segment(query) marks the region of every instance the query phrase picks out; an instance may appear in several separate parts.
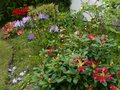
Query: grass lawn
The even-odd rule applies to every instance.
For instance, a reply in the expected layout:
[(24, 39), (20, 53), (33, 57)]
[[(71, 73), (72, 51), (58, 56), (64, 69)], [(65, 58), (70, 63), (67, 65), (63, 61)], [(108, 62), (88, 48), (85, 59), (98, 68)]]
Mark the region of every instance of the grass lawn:
[[(0, 40), (0, 52), (1, 50), (0, 57), (0, 71), (1, 69), (0, 76), (0, 90), (6, 90), (7, 86), (6, 85), (7, 78), (9, 73), (8, 72), (8, 67), (9, 61), (11, 58), (13, 52), (14, 54), (14, 59), (11, 65), (11, 69), (14, 66), (18, 67), (17, 68), (11, 77), (9, 83), (9, 89), (12, 90), (23, 90), (26, 86), (26, 89), (24, 90), (27, 90), (31, 87), (33, 86), (26, 85), (29, 83), (30, 78), (30, 74), (32, 70), (32, 67), (37, 64), (39, 64), (39, 57), (38, 53), (39, 51), (39, 47), (34, 39), (34, 41), (28, 41), (27, 38), (28, 33), (26, 31), (25, 34), (21, 36), (17, 37), (13, 39), (11, 39), (4, 41)], [(12, 80), (17, 77), (23, 78), (21, 79), (23, 80), (18, 83), (14, 85), (12, 84)], [(20, 73), (24, 71), (27, 71), (27, 74), (22, 77), (20, 77)], [(12, 47), (14, 48), (11, 48)]]

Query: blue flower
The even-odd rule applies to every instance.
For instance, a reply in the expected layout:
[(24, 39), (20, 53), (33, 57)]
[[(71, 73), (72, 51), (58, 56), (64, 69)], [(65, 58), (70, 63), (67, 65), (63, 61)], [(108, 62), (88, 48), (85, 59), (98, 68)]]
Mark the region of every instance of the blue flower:
[(57, 25), (54, 31), (55, 32), (59, 32), (59, 29)]
[(28, 40), (33, 40), (35, 38), (34, 34), (30, 33), (28, 36)]
[(50, 27), (50, 31), (51, 33), (54, 29), (54, 32), (59, 32), (59, 30), (58, 26), (54, 27), (56, 26), (52, 26)]
[(38, 18), (39, 17), (41, 19), (48, 19), (48, 15), (43, 14), (39, 14)]

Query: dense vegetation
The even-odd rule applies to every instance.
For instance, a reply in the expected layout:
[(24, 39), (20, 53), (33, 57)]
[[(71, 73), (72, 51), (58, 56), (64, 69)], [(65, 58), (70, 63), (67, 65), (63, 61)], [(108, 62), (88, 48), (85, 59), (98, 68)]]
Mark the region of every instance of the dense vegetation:
[[(2, 13), (0, 17), (3, 22), (6, 18), (10, 18), (10, 21), (8, 21), (2, 26), (0, 34), (1, 39), (0, 40), (0, 51), (2, 51), (0, 54), (0, 70), (4, 70), (4, 72), (0, 73), (1, 80), (0, 83), (0, 89), (3, 90), (30, 90), (28, 89), (35, 90), (81, 90), (98, 90), (98, 88), (101, 90), (119, 90), (120, 88), (120, 36), (119, 28), (116, 28), (116, 25), (120, 25), (119, 24), (120, 11), (118, 6), (119, 2), (118, 0), (108, 1), (110, 0), (104, 0), (105, 4), (101, 6), (89, 5), (86, 3), (82, 3), (82, 9), (79, 13), (72, 14), (68, 11), (68, 7), (71, 2), (63, 0), (58, 1), (54, 0), (41, 0), (43, 1), (37, 0), (33, 1), (27, 0), (18, 0), (18, 1), (6, 4), (6, 2), (12, 2), (8, 0), (3, 2), (3, 5), (8, 5), (1, 9)], [(93, 13), (90, 21), (87, 21), (84, 15), (85, 10)], [(6, 11), (2, 10), (9, 6)], [(65, 1), (64, 5), (61, 4)], [(9, 15), (10, 16), (4, 16)]]

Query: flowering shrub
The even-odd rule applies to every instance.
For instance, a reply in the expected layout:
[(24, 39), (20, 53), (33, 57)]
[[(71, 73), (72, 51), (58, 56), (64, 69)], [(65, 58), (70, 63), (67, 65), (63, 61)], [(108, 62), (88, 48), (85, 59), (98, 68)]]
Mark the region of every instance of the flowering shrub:
[(16, 16), (23, 16), (21, 17), (26, 16), (27, 16), (28, 11), (28, 7), (24, 7), (26, 8), (16, 8), (16, 9), (12, 11), (12, 14)]
[[(107, 58), (108, 54), (110, 54), (109, 50), (114, 47), (112, 40), (108, 39), (108, 37), (103, 35), (102, 36), (98, 35), (92, 35), (94, 34), (86, 35), (75, 35), (71, 34), (73, 35), (68, 36), (64, 39), (65, 43), (63, 43), (60, 47), (56, 48), (53, 47), (46, 50), (43, 49), (40, 53), (41, 61), (39, 66), (34, 68), (34, 71), (33, 82), (35, 82), (36, 88), (42, 89), (44, 90), (48, 89), (49, 90), (55, 90), (59, 88), (61, 90), (81, 90), (86, 89), (91, 90), (95, 89), (96, 90), (99, 88), (102, 90), (106, 89), (107, 90), (114, 90), (118, 88), (118, 78), (116, 74), (116, 71), (112, 68), (111, 67), (109, 63), (106, 63), (106, 61), (110, 62), (111, 60)], [(102, 56), (104, 55), (102, 53), (106, 54), (106, 56)], [(99, 54), (97, 53), (102, 52)]]
[(19, 21), (12, 21), (14, 22), (10, 22), (6, 24), (2, 27), (3, 37), (5, 39), (9, 37), (14, 37), (16, 35), (22, 35), (24, 32), (23, 27), (23, 23)]
[[(109, 56), (113, 53), (112, 50), (114, 50), (115, 45), (115, 41), (112, 39), (110, 39), (106, 36), (104, 35), (100, 36), (102, 35), (97, 35), (93, 34), (85, 35), (77, 34), (79, 35), (74, 34), (69, 36), (70, 38), (71, 39), (66, 39), (66, 41), (70, 46), (70, 48), (75, 50), (79, 50), (87, 55), (87, 58), (90, 60), (96, 60), (101, 62), (104, 63), (110, 64), (111, 60), (112, 60), (112, 56)], [(83, 52), (83, 50), (87, 50), (85, 51)], [(77, 42), (74, 42), (75, 41)]]

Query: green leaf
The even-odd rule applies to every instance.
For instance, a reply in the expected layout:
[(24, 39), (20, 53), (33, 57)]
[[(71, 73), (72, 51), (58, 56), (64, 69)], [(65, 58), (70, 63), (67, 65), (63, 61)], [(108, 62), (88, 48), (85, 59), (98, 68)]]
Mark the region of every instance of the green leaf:
[(89, 86), (87, 82), (85, 82), (84, 85), (86, 87), (88, 87)]
[(76, 77), (73, 79), (73, 83), (76, 84), (77, 84), (79, 79), (80, 78)]
[(72, 79), (69, 75), (67, 78), (67, 80), (70, 84), (72, 80)]
[(58, 83), (62, 82), (65, 78), (65, 76), (61, 77), (56, 78), (56, 82)]
[(106, 87), (107, 85), (107, 83), (101, 83)]

